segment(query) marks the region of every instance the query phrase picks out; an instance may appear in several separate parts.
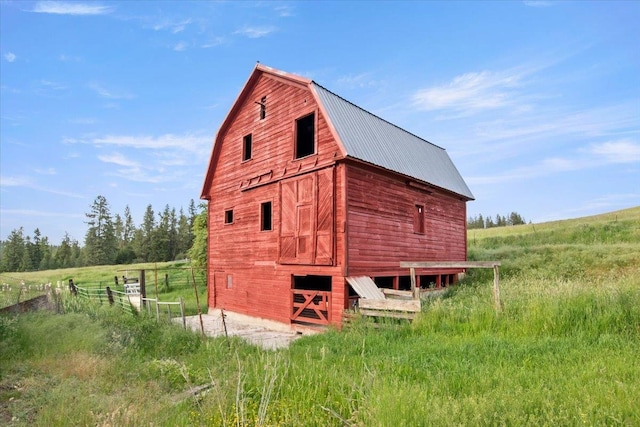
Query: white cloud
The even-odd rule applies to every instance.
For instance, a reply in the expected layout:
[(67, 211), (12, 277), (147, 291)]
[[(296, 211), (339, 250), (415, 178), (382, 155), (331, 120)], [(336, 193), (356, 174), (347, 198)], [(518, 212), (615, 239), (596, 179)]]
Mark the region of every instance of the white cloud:
[(110, 13), (113, 8), (94, 3), (89, 4), (87, 3), (69, 2), (47, 1), (39, 1), (34, 6), (31, 12), (52, 14), (71, 15), (101, 15)]
[(17, 57), (16, 56), (14, 53), (10, 52), (8, 52), (8, 53), (4, 55), (5, 59), (10, 63), (15, 61)]
[(640, 162), (640, 144), (634, 142), (628, 139), (621, 139), (623, 140), (609, 141), (598, 144), (593, 144), (588, 151), (594, 155), (609, 163), (627, 163)]
[(523, 85), (522, 81), (527, 72), (522, 70), (513, 69), (500, 72), (483, 71), (479, 72), (471, 72), (455, 77), (450, 83), (419, 90), (412, 97), (415, 107), (421, 110), (451, 110), (468, 114), (477, 111), (500, 108), (515, 103), (514, 99), (517, 95), (516, 89)]
[(553, 5), (553, 1), (539, 0), (524, 0), (523, 3), (525, 6), (534, 7), (549, 7)]
[(536, 163), (527, 166), (516, 168), (494, 175), (470, 177), (466, 180), (470, 185), (492, 184), (510, 182), (514, 180), (523, 180), (552, 175), (565, 172), (596, 168), (614, 164), (620, 164), (640, 162), (640, 145), (630, 140), (620, 140), (593, 144), (586, 149), (576, 150), (571, 157), (554, 157), (546, 158)]
[(139, 162), (128, 158), (119, 153), (114, 153), (110, 155), (102, 155), (98, 156), (99, 160), (100, 160), (106, 163), (112, 163), (121, 166), (131, 168), (139, 168), (140, 166)]
[(153, 25), (152, 28), (156, 31), (164, 30), (168, 30), (175, 34), (179, 33), (185, 30), (187, 26), (195, 22), (190, 18), (185, 20), (174, 22), (176, 21), (167, 21), (167, 20), (159, 22)]
[(246, 26), (234, 32), (234, 34), (238, 34), (243, 35), (249, 38), (259, 38), (264, 37), (276, 31), (276, 28), (272, 26), (252, 27)]
[(370, 88), (380, 86), (383, 81), (375, 80), (368, 71), (367, 73), (362, 73), (355, 75), (348, 75), (338, 78), (337, 84), (348, 88)]
[(35, 169), (34, 171), (39, 174), (46, 175), (57, 175), (57, 171), (54, 168), (50, 167), (51, 168), (43, 169)]
[(40, 211), (36, 210), (24, 209), (0, 209), (0, 213), (4, 215), (30, 216), (47, 217), (55, 217), (78, 218), (83, 218), (86, 216), (84, 214), (72, 213), (67, 213), (53, 212), (50, 210)]
[(105, 88), (104, 86), (97, 83), (89, 83), (89, 88), (93, 90), (100, 96), (104, 98), (111, 99), (132, 99), (136, 96), (126, 92), (120, 92)]
[(67, 140), (67, 142), (83, 142), (92, 144), (98, 146), (113, 146), (128, 147), (142, 149), (178, 149), (187, 151), (200, 153), (204, 148), (209, 148), (212, 142), (212, 137), (208, 136), (198, 136), (189, 134), (182, 136), (170, 134), (166, 134), (157, 137), (149, 136), (109, 135), (84, 141), (71, 141)]
[(180, 42), (174, 45), (173, 48), (174, 51), (183, 51), (187, 49), (188, 45), (188, 43), (183, 41), (180, 41)]
[(49, 193), (73, 198), (82, 198), (84, 197), (76, 193), (55, 189), (44, 187), (32, 181), (31, 178), (22, 176), (2, 176), (0, 179), (0, 186), (5, 187), (16, 187), (29, 188), (35, 190)]

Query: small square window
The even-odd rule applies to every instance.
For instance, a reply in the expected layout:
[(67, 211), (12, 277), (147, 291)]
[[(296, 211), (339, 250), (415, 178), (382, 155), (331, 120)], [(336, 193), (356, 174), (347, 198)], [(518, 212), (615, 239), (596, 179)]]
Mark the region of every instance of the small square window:
[(249, 134), (243, 137), (243, 149), (242, 160), (244, 161), (248, 160), (252, 158), (252, 134)]
[(267, 202), (261, 203), (261, 231), (272, 231), (272, 202)]
[(231, 209), (225, 211), (224, 222), (225, 224), (229, 224), (233, 223), (233, 210)]
[(425, 230), (424, 215), (424, 206), (416, 204), (414, 211), (414, 232), (417, 233), (424, 234)]

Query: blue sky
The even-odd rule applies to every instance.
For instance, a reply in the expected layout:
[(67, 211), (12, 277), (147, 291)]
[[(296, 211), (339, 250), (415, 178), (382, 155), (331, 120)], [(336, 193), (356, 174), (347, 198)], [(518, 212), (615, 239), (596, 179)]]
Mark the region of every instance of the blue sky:
[(517, 212), (534, 222), (583, 216), (640, 205), (640, 2), (567, 2), (533, 1), (489, 2), (133, 2), (53, 2), (1, 1), (0, 32), (0, 240), (22, 225), (29, 236), (36, 227), (56, 245), (66, 232), (82, 243), (86, 232), (85, 213), (98, 194), (106, 197), (113, 213), (122, 213), (127, 204), (138, 226), (146, 206), (187, 208), (190, 199), (198, 200), (215, 134), (256, 62), (308, 77), (350, 101), (446, 149), (477, 199), (468, 204), (468, 215)]

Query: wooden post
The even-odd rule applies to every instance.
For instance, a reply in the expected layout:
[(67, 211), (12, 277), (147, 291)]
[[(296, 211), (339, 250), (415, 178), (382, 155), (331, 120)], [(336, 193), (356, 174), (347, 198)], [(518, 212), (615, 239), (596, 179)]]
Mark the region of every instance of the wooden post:
[(494, 286), (493, 290), (494, 294), (494, 299), (496, 314), (500, 314), (502, 306), (501, 305), (500, 293), (499, 282), (499, 268), (498, 264), (493, 266), (494, 276)]
[(146, 303), (145, 299), (147, 295), (146, 294), (146, 286), (145, 271), (143, 268), (139, 273), (139, 285), (140, 289), (141, 307), (145, 307)]
[(203, 338), (205, 337), (204, 325), (203, 324), (202, 314), (199, 301), (199, 297), (195, 278), (193, 267), (191, 267), (191, 274), (193, 282), (194, 290), (196, 298), (198, 316), (199, 316), (201, 331)]
[(411, 267), (410, 270), (411, 288), (414, 300), (415, 299), (419, 299), (420, 297), (420, 290), (416, 283), (415, 268)]
[[(106, 290), (109, 304), (112, 305), (114, 304), (114, 301), (113, 294), (110, 287), (108, 286), (107, 285)], [(116, 277), (116, 282), (117, 280), (117, 275)]]
[(155, 283), (155, 297), (157, 301), (158, 299), (158, 282), (157, 267), (157, 263), (154, 264)]
[(165, 273), (165, 279), (164, 277), (165, 285), (165, 291), (169, 291), (169, 277), (168, 273)]
[(179, 297), (180, 307), (183, 324), (184, 329), (186, 330), (186, 319), (184, 309), (184, 301), (182, 297)]

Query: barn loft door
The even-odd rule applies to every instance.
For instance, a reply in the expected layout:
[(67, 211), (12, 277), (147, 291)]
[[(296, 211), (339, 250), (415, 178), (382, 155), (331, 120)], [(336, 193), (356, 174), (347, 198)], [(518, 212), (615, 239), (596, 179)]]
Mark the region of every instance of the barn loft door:
[(281, 191), (280, 263), (288, 264), (327, 265), (333, 265), (333, 169), (328, 169), (281, 182)]

